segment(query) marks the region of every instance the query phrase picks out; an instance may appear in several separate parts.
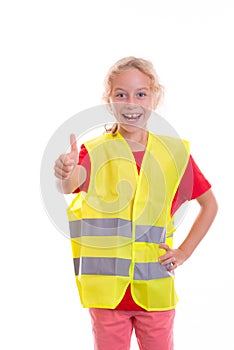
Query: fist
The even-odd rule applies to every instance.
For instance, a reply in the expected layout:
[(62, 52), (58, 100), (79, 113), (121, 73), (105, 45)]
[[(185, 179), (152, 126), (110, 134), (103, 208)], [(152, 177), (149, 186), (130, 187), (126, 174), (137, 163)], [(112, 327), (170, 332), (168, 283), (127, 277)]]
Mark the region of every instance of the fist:
[(58, 159), (55, 162), (54, 169), (54, 173), (57, 178), (61, 180), (64, 180), (69, 179), (72, 173), (74, 168), (77, 164), (78, 158), (78, 151), (75, 134), (71, 134), (70, 136), (70, 140), (71, 150), (69, 153), (60, 155)]

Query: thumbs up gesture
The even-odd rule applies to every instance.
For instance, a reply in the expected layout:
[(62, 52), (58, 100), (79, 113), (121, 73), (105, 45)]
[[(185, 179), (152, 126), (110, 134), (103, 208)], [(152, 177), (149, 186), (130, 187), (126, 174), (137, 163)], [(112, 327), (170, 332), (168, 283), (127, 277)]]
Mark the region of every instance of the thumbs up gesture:
[(77, 164), (78, 158), (78, 151), (75, 134), (71, 134), (70, 137), (70, 141), (71, 149), (69, 153), (60, 155), (58, 159), (55, 162), (54, 169), (54, 173), (57, 178), (63, 181), (69, 179), (74, 169)]

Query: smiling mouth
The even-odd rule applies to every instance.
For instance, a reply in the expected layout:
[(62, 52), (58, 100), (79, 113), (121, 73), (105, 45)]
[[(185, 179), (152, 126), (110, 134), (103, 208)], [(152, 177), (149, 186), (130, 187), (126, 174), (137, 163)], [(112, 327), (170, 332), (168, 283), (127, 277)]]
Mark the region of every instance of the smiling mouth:
[(129, 114), (129, 113), (127, 114), (122, 114), (122, 115), (126, 120), (131, 121), (135, 121), (139, 119), (142, 115), (141, 113), (135, 113)]

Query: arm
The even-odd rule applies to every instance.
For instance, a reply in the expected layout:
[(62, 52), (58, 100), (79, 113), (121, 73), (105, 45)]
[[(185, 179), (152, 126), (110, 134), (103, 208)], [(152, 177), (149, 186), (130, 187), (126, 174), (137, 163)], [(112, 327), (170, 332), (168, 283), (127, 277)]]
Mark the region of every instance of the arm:
[(173, 265), (167, 269), (170, 271), (174, 270), (177, 267), (182, 264), (188, 259), (204, 237), (208, 231), (217, 213), (218, 208), (216, 200), (211, 189), (196, 199), (200, 206), (200, 210), (187, 236), (178, 249), (171, 249), (165, 244), (160, 244), (160, 248), (166, 249), (166, 254), (159, 258), (159, 261), (162, 265), (171, 264)]

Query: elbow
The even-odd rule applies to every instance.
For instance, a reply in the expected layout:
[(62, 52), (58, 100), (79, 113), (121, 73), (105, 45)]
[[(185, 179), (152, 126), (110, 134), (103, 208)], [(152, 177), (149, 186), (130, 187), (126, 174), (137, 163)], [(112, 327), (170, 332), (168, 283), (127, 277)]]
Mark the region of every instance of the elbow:
[(201, 209), (205, 210), (209, 215), (210, 216), (214, 219), (217, 214), (218, 210), (218, 204), (216, 199), (211, 189), (197, 199), (201, 207)]
[(218, 210), (218, 203), (216, 199), (216, 198), (211, 190), (208, 192), (210, 192), (209, 195), (209, 206), (211, 210), (213, 212), (214, 218), (217, 214)]
[(213, 206), (214, 218), (217, 214), (219, 209), (217, 201), (215, 197), (214, 196)]
[(216, 199), (213, 193), (211, 191), (211, 194), (209, 200), (205, 203), (205, 207), (207, 211), (208, 216), (210, 216), (210, 220), (213, 222), (218, 212), (218, 204)]

